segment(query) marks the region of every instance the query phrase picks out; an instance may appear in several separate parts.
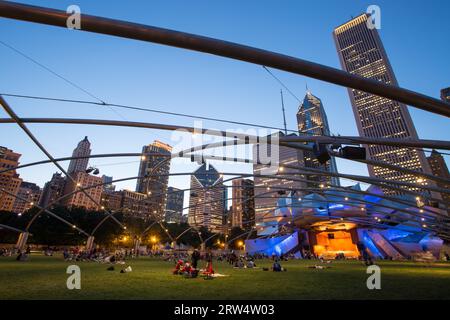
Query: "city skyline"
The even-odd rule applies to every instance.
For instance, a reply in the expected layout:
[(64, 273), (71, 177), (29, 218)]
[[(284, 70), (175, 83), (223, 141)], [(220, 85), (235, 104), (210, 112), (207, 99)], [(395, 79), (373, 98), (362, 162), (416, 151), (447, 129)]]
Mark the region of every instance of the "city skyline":
[[(140, 105), (165, 107), (176, 112), (188, 102), (189, 112), (201, 114), (200, 110), (212, 110), (210, 114), (233, 120), (226, 106), (243, 112), (243, 116), (252, 115), (252, 122), (282, 127), (279, 96), (280, 85), (260, 68), (218, 58), (200, 55), (186, 51), (99, 36), (83, 35), (15, 21), (0, 21), (1, 26), (10, 31), (2, 40), (15, 46), (93, 92), (110, 101), (120, 101)], [(295, 15), (286, 9), (274, 8), (277, 17), (270, 27), (282, 28), (274, 22), (287, 14), (290, 29), (275, 29), (279, 32), (288, 32), (291, 39), (296, 32), (303, 41), (274, 40), (266, 27), (261, 34), (255, 27), (263, 23), (264, 12), (256, 12), (251, 21), (257, 24), (252, 28), (242, 28), (246, 33), (237, 33), (238, 28), (246, 25), (245, 14), (251, 5), (241, 5), (242, 11), (233, 15), (235, 27), (229, 31), (229, 21), (222, 19), (212, 24), (209, 18), (202, 16), (197, 25), (190, 23), (203, 12), (195, 12), (196, 7), (187, 8), (194, 18), (183, 18), (180, 14), (161, 21), (157, 14), (164, 12), (165, 6), (160, 4), (147, 11), (148, 17), (138, 10), (128, 9), (122, 12), (120, 5), (114, 4), (107, 7), (81, 1), (80, 8), (91, 13), (101, 12), (107, 15), (204, 34), (203, 23), (210, 26), (206, 34), (290, 54), (340, 68), (331, 34), (333, 29), (348, 20), (350, 15), (357, 15), (365, 11), (369, 3), (362, 2), (357, 5), (330, 6), (330, 11), (321, 11), (327, 20), (315, 23), (313, 17), (303, 22), (290, 19)], [(421, 49), (412, 52), (408, 36), (414, 32), (419, 42), (431, 42), (431, 46), (443, 45), (433, 32), (446, 24), (435, 19), (425, 26), (394, 24), (408, 19), (396, 15), (396, 8), (401, 5), (381, 1), (380, 5), (382, 12), (381, 37), (402, 86), (437, 97), (441, 88), (449, 86), (444, 80), (449, 69), (440, 50), (426, 53), (436, 58), (422, 66), (423, 62), (418, 56)], [(134, 129), (121, 130), (118, 137), (115, 129), (84, 126), (71, 126), (53, 125), (46, 127), (33, 124), (31, 127), (54, 155), (68, 156), (70, 151), (62, 146), (75, 145), (81, 136), (88, 135), (97, 153), (120, 152), (135, 152), (156, 138), (171, 144), (171, 135), (167, 133)], [(0, 56), (12, 62), (5, 66), (5, 79), (10, 75), (22, 79), (21, 83), (11, 81), (3, 83), (4, 91), (53, 96), (55, 91), (64, 96), (90, 98), (2, 46)], [(306, 83), (323, 101), (333, 132), (345, 135), (358, 135), (345, 88), (323, 83), (316, 80), (274, 71), (297, 96), (301, 96)], [(115, 111), (102, 107), (102, 111), (81, 105), (75, 112), (65, 105), (6, 98), (20, 114), (32, 116), (90, 116), (132, 120), (140, 120), (143, 113)], [(420, 138), (440, 138), (449, 120), (409, 107)], [(135, 175), (139, 160), (135, 159), (105, 160), (92, 160), (91, 164), (99, 167), (101, 171), (116, 178)], [(126, 79), (131, 72), (138, 72), (136, 80), (129, 84), (119, 81), (123, 88), (112, 91), (107, 78), (115, 78), (106, 66), (127, 57), (142, 61), (146, 55), (155, 57), (158, 64), (148, 62), (138, 67), (135, 62), (118, 65), (117, 69)], [(25, 138), (1, 144), (22, 154), (21, 164), (46, 158)], [(19, 172), (23, 180), (35, 182), (42, 187), (51, 177), (56, 169), (50, 164), (42, 166), (40, 170), (24, 169)], [(285, 99), (288, 128), (295, 129), (295, 114), (298, 104), (292, 96), (285, 94)], [(99, 51), (93, 55), (92, 61), (99, 61), (100, 53), (110, 46), (116, 48), (96, 65), (76, 47), (77, 42)], [(349, 165), (347, 161), (338, 160), (337, 168), (342, 172), (368, 174), (365, 165)], [(187, 160), (175, 159), (172, 165), (172, 172), (192, 172), (196, 166)], [(181, 118), (143, 115), (150, 122), (187, 123)], [(251, 165), (212, 163), (222, 172), (234, 166), (242, 172), (251, 172)], [(170, 177), (169, 185), (184, 189), (189, 188), (189, 177)], [(41, 36), (42, 45), (35, 44), (34, 40), (26, 42), (21, 35), (31, 30)], [(23, 133), (13, 126), (6, 125), (0, 128), (0, 132), (22, 137)], [(412, 13), (424, 15), (431, 13), (414, 2), (408, 2)], [(140, 86), (138, 80), (143, 78), (145, 73), (145, 78), (152, 86), (151, 95), (144, 94), (147, 85)], [(61, 50), (48, 51), (43, 45), (61, 41)], [(59, 54), (76, 64), (73, 68), (55, 58)], [(205, 128), (224, 128), (221, 124), (205, 121)], [(133, 189), (133, 182), (118, 184), (119, 189)], [(391, 50), (403, 33), (405, 41), (395, 50)], [(317, 13), (312, 4), (303, 4), (302, 9)], [(87, 79), (80, 70), (88, 67), (93, 74)], [(65, 142), (56, 140), (55, 132), (62, 132)], [(318, 45), (313, 48), (302, 45), (310, 40)], [(75, 44), (71, 51), (62, 50), (65, 44)], [(426, 83), (417, 79), (432, 73)], [(212, 94), (220, 94), (222, 100), (212, 99)], [(178, 90), (179, 95), (168, 95), (174, 88)], [(215, 74), (213, 82), (209, 76), (211, 67)], [(232, 11), (228, 8), (224, 15), (228, 18)], [(290, 8), (299, 8), (295, 3), (289, 3)], [(114, 144), (108, 142), (113, 135), (116, 140)], [(236, 73), (242, 76), (242, 80), (235, 80)], [(263, 112), (256, 112), (256, 106), (263, 108)], [(32, 72), (37, 78), (26, 77)], [(141, 3), (143, 12), (148, 5)], [(39, 4), (37, 0), (24, 3)], [(186, 75), (177, 79), (181, 71)], [(114, 165), (128, 160), (128, 164)], [(106, 82), (99, 86), (100, 78)], [(435, 9), (432, 14), (441, 15)], [(159, 63), (161, 58), (168, 63)], [(174, 65), (174, 59), (180, 60)]]

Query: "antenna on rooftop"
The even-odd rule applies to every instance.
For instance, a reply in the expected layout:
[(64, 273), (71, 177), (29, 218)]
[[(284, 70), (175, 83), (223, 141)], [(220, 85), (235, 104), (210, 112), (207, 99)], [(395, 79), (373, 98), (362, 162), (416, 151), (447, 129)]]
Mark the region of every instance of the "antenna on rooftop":
[(283, 93), (282, 89), (280, 89), (281, 101), (283, 117), (284, 125), (284, 132), (286, 136), (287, 134), (287, 127), (285, 113), (284, 102)]

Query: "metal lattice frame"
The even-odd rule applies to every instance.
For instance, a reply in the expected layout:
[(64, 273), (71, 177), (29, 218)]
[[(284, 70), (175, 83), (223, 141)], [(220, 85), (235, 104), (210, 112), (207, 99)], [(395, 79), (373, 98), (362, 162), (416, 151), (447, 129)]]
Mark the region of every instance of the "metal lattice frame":
[[(339, 70), (307, 61), (263, 50), (210, 38), (116, 20), (86, 15), (82, 15), (82, 30), (112, 35), (173, 46), (217, 55), (270, 67), (318, 79), (392, 99), (428, 111), (450, 117), (450, 105), (442, 101), (408, 90), (364, 78)], [(0, 119), (0, 123), (16, 123), (50, 160), (19, 166), (10, 170), (51, 162), (70, 179), (73, 180), (58, 162), (73, 159), (67, 158), (54, 159), (24, 123), (51, 123), (109, 125), (164, 130), (185, 130), (192, 133), (197, 132), (196, 128), (134, 122), (86, 119), (20, 118), (0, 95), (0, 103), (11, 119)], [(63, 11), (0, 1), (0, 16), (62, 27), (66, 27), (66, 22), (69, 15)], [(337, 143), (348, 144), (376, 144), (407, 147), (432, 147), (449, 150), (450, 143), (446, 141), (379, 139), (358, 137), (309, 137), (310, 141), (331, 144)], [(316, 169), (295, 167), (301, 170), (297, 175), (303, 176), (312, 175), (321, 175), (338, 177), (372, 184), (408, 193), (408, 191), (399, 187), (414, 187), (422, 190), (449, 194), (450, 191), (432, 186), (423, 186), (368, 177), (333, 173)], [(178, 154), (179, 157), (190, 157), (193, 152), (215, 147), (225, 146), (229, 141), (233, 144), (249, 144), (250, 138), (258, 143), (260, 137), (233, 133), (234, 140), (203, 146), (199, 146)], [(373, 160), (355, 160), (367, 164), (380, 166), (426, 178), (436, 182), (449, 183), (448, 179), (406, 169)], [(25, 231), (27, 231), (37, 217), (44, 212), (75, 228), (87, 236), (92, 235), (106, 220), (110, 218), (123, 227), (110, 211), (105, 210), (106, 216), (89, 234), (49, 211), (49, 206), (45, 208), (37, 206), (40, 210), (30, 222)], [(307, 142), (308, 137), (280, 137), (280, 145), (305, 150), (311, 150), (310, 146), (301, 145), (297, 142)], [(312, 183), (314, 181), (283, 175), (260, 175), (233, 173), (225, 173), (237, 176), (229, 180), (245, 177), (269, 177), (279, 179)], [(448, 222), (446, 216), (427, 209), (422, 209), (437, 219), (444, 219), (435, 233), (447, 228)], [(334, 190), (366, 195), (374, 195), (366, 191), (352, 190), (329, 184)], [(232, 138), (222, 131), (204, 129), (200, 133)], [(98, 157), (133, 156), (142, 154), (128, 153), (91, 156)], [(96, 202), (86, 192), (86, 188), (78, 188), (72, 194), (82, 192), (92, 201)], [(163, 226), (161, 221), (157, 220), (143, 232), (158, 223), (173, 241), (173, 238)], [(326, 191), (316, 188), (303, 188), (303, 190), (322, 194)], [(122, 181), (139, 178), (150, 179), (151, 175), (119, 179), (114, 181)], [(407, 204), (411, 203), (386, 196), (381, 197), (398, 203)], [(424, 193), (424, 198), (447, 203)], [(218, 159), (217, 157), (201, 155), (201, 159)], [(237, 161), (239, 160), (221, 157), (222, 161)], [(203, 240), (199, 232), (200, 241), (204, 243), (216, 235)], [(183, 234), (194, 227), (190, 227), (175, 238), (175, 241)], [(385, 208), (395, 209), (399, 212), (406, 211), (384, 205)], [(360, 203), (368, 201), (352, 198)], [(382, 227), (379, 223), (365, 222)], [(249, 163), (249, 159), (239, 159), (244, 162)], [(414, 212), (405, 212), (414, 217)], [(336, 152), (331, 156), (340, 157)], [(250, 235), (252, 230), (245, 233)]]

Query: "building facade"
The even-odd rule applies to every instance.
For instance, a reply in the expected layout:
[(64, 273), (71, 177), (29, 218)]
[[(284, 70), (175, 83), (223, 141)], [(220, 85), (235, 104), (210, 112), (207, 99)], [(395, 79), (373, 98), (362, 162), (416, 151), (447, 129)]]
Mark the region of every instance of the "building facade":
[(153, 199), (146, 194), (132, 191), (128, 190), (122, 190), (122, 211), (124, 214), (149, 220), (160, 220), (161, 218), (158, 212), (157, 212), (153, 203)]
[[(316, 136), (330, 136), (331, 134), (326, 114), (321, 100), (309, 91), (308, 90), (300, 107), (297, 113), (297, 120), (299, 135)], [(320, 164), (313, 152), (307, 151), (303, 151), (304, 157), (304, 167), (309, 168), (318, 169), (330, 172), (337, 173), (337, 168), (335, 158), (333, 157), (324, 164)], [(308, 175), (306, 178), (312, 182), (308, 183), (308, 187), (316, 187), (321, 183), (331, 184), (339, 186), (339, 179), (335, 177), (324, 176), (320, 175)]]
[[(87, 210), (99, 210), (101, 209), (100, 205), (103, 191), (102, 185), (102, 178), (100, 177), (94, 176), (82, 171), (78, 171), (71, 174), (73, 181), (69, 179), (66, 183), (65, 188), (64, 194), (69, 196), (64, 198), (63, 203), (66, 207), (70, 208), (75, 207), (81, 207)], [(85, 190), (85, 191), (92, 199), (92, 200), (83, 192), (78, 192), (74, 193), (74, 191), (88, 187), (92, 187)]]
[(188, 220), (189, 225), (197, 228), (204, 227), (213, 232), (223, 232), (224, 208), (224, 191), (223, 178), (215, 168), (211, 165), (205, 163), (200, 167), (191, 175), (189, 207)]
[(81, 171), (85, 172), (88, 166), (89, 158), (87, 158), (91, 153), (90, 145), (91, 146), (87, 136), (85, 138), (78, 143), (77, 147), (73, 150), (72, 157), (86, 157), (86, 158), (74, 159), (71, 160), (67, 171), (69, 175), (70, 174)]
[[(16, 170), (11, 170), (4, 172), (0, 173), (0, 189), (4, 189), (12, 195), (0, 191), (0, 210), (8, 211), (12, 211), (16, 198), (15, 196), (18, 194), (19, 190), (22, 180), (17, 173)], [(19, 165), (19, 161), (21, 154), (16, 153), (9, 149), (5, 147), (0, 146), (0, 171), (17, 167)]]
[(449, 103), (450, 103), (450, 87), (442, 89), (441, 88), (440, 95), (441, 99), (446, 102)]
[[(431, 170), (433, 175), (446, 179), (450, 179), (450, 173), (444, 158), (440, 153), (433, 149), (429, 157), (427, 157)], [(447, 206), (447, 210), (450, 211), (450, 194), (445, 193), (441, 193), (442, 200), (448, 203)], [(450, 184), (446, 184), (441, 182), (437, 182), (438, 187), (443, 189), (450, 190)]]
[(115, 212), (121, 212), (126, 215), (144, 219), (147, 220), (155, 220), (155, 212), (151, 211), (153, 207), (150, 200), (149, 196), (145, 194), (129, 190), (114, 191), (108, 190), (103, 190), (101, 200), (101, 204), (104, 209)]
[(107, 189), (106, 190), (104, 189), (102, 193), (101, 204), (106, 210), (111, 211), (121, 211), (122, 209), (122, 204), (123, 192), (121, 191), (115, 191)]
[(41, 194), (42, 189), (34, 183), (28, 182), (23, 181), (20, 186), (17, 196), (14, 203), (13, 209), (12, 211), (16, 213), (23, 213), (31, 209), (34, 205), (38, 204)]
[(46, 208), (47, 206), (51, 207), (55, 205), (61, 204), (61, 201), (57, 201), (64, 193), (65, 185), (66, 181), (65, 177), (63, 177), (61, 173), (54, 173), (50, 181), (45, 184), (39, 201), (39, 206)]
[(167, 198), (167, 192), (170, 167), (170, 158), (172, 147), (169, 145), (157, 140), (151, 144), (143, 146), (139, 172), (139, 177), (150, 176), (147, 178), (139, 178), (137, 181), (136, 192), (149, 195), (153, 204), (152, 205), (151, 212), (156, 211), (156, 215), (161, 219), (164, 218)]
[(254, 184), (253, 180), (247, 179), (235, 179), (232, 183), (232, 195), (231, 218), (231, 228), (238, 227), (247, 231), (249, 231), (255, 224), (255, 209), (254, 188)]
[(180, 223), (183, 211), (184, 191), (173, 187), (168, 187), (167, 199), (165, 217), (165, 222), (170, 223)]
[[(277, 199), (280, 194), (285, 194), (291, 191), (300, 196), (303, 192), (306, 185), (304, 181), (295, 180), (296, 178), (305, 180), (305, 176), (301, 175), (298, 169), (287, 168), (286, 166), (304, 167), (304, 156), (301, 150), (283, 146), (259, 144), (253, 146), (253, 171), (254, 177), (255, 211), (256, 226), (258, 227), (277, 221), (273, 215), (276, 208)], [(272, 153), (278, 152), (278, 158), (275, 154), (273, 158), (277, 163), (273, 169), (259, 159), (265, 156), (272, 158)], [(283, 179), (282, 175), (288, 175), (290, 179)], [(279, 135), (284, 135), (280, 131)]]
[[(376, 28), (368, 29), (367, 22), (369, 15), (363, 14), (336, 28), (333, 33), (334, 38), (341, 65), (344, 70), (352, 74), (382, 82), (389, 85), (399, 86)], [(347, 88), (360, 136), (366, 137), (404, 139), (417, 139), (418, 137), (407, 107), (402, 103), (350, 88)], [(423, 152), (415, 149), (390, 147), (379, 145), (367, 145), (366, 149), (368, 158), (415, 171), (430, 173), (430, 169)], [(368, 166), (369, 174), (373, 177), (417, 184), (418, 177), (413, 175), (382, 167)], [(384, 192), (389, 195), (402, 193), (387, 188)], [(419, 191), (420, 189), (408, 187), (411, 191)]]

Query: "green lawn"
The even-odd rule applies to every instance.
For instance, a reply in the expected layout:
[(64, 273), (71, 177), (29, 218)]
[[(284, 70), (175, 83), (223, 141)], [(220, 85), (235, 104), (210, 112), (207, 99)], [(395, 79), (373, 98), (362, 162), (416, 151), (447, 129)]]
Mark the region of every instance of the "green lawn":
[[(366, 286), (366, 269), (361, 262), (354, 261), (332, 262), (331, 268), (322, 270), (307, 268), (316, 261), (290, 261), (282, 264), (289, 270), (281, 273), (267, 272), (257, 269), (234, 269), (225, 263), (215, 263), (215, 271), (229, 276), (208, 281), (201, 278), (193, 279), (185, 279), (171, 274), (172, 263), (148, 258), (141, 258), (129, 261), (134, 272), (123, 274), (119, 274), (120, 266), (116, 266), (116, 271), (106, 271), (107, 265), (90, 262), (75, 263), (80, 266), (82, 275), (81, 290), (67, 290), (66, 285), (66, 267), (71, 264), (58, 257), (31, 256), (31, 261), (17, 263), (13, 257), (0, 257), (0, 299), (450, 299), (450, 263), (438, 263), (431, 265), (409, 262), (378, 262), (381, 269), (381, 290), (368, 290)], [(258, 267), (271, 265), (270, 261), (258, 262)]]

